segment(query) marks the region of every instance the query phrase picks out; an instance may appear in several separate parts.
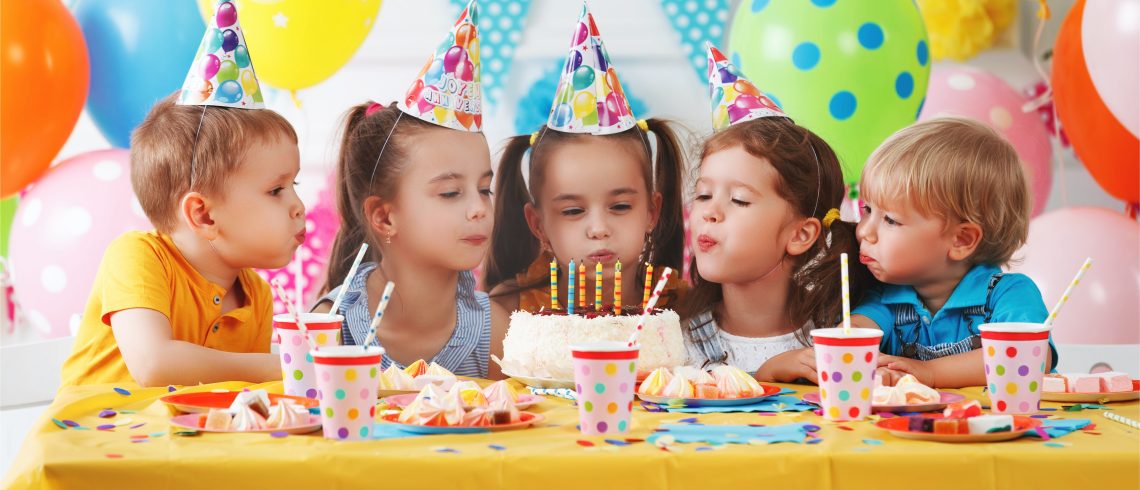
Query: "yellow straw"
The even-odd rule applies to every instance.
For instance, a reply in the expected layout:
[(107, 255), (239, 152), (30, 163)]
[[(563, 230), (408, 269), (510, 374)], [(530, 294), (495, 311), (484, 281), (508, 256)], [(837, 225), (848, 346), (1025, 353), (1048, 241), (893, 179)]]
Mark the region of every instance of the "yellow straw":
[(1061, 297), (1049, 314), (1047, 319), (1044, 324), (1051, 327), (1060, 310), (1068, 300), (1073, 290), (1080, 282), (1086, 272), (1092, 266), (1092, 260), (1090, 256), (1084, 262), (1071, 282), (1063, 293)]
[(850, 292), (848, 268), (848, 256), (845, 252), (840, 255), (841, 265), (841, 279), (842, 301), (843, 326), (845, 335), (849, 335), (851, 326), (850, 313)]

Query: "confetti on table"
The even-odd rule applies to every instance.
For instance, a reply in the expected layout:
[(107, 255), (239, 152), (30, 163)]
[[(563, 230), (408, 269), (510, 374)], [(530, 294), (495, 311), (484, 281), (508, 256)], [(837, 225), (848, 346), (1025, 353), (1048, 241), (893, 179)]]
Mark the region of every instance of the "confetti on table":
[(811, 432), (816, 432), (822, 429), (821, 428), (821, 427), (817, 425), (812, 424), (808, 424), (804, 426), (804, 430), (810, 433)]
[(54, 418), (51, 418), (52, 422), (62, 429), (67, 429), (70, 427), (62, 421), (58, 419)]
[(166, 435), (165, 432), (155, 432), (148, 435), (152, 438), (162, 437)]
[(460, 451), (452, 448), (445, 447), (441, 447), (439, 448), (435, 448), (434, 451), (438, 453), (460, 454)]
[(689, 418), (681, 419), (677, 422), (682, 423), (686, 423), (693, 424), (698, 423), (698, 419), (694, 417), (693, 418)]
[(119, 410), (119, 414), (124, 415), (131, 414), (135, 414), (136, 412), (137, 411), (129, 410)]
[(581, 446), (586, 447), (592, 447), (596, 445), (592, 442), (587, 440), (577, 440), (576, 443)]
[(123, 388), (118, 387), (114, 387), (113, 390), (118, 393), (125, 396), (130, 396), (131, 392)]
[(622, 440), (612, 439), (605, 439), (605, 443), (616, 446), (628, 446), (631, 444), (627, 442)]
[(625, 442), (633, 444), (634, 443), (638, 443), (645, 442), (645, 439), (637, 438), (624, 438)]
[(284, 431), (275, 431), (270, 433), (270, 436), (274, 438), (282, 438), (286, 437), (290, 434), (289, 433)]
[(172, 433), (177, 436), (183, 436), (188, 437), (197, 436), (199, 433), (195, 430), (179, 430)]
[(116, 426), (113, 424), (103, 424), (96, 427), (97, 430), (110, 430), (115, 428)]
[(715, 448), (708, 446), (704, 446), (696, 448), (696, 451), (700, 452), (711, 451), (715, 449)]
[(1068, 446), (1068, 444), (1067, 443), (1057, 442), (1046, 442), (1045, 441), (1044, 446), (1058, 448), (1063, 448)]
[(487, 446), (492, 450), (499, 451), (503, 451), (507, 449), (505, 446), (495, 444), (491, 444)]
[(74, 428), (81, 426), (76, 422), (71, 420), (65, 419), (62, 422), (68, 426)]
[(145, 422), (141, 422), (143, 423), (136, 424), (129, 427), (129, 429), (137, 429), (147, 424)]
[(849, 431), (853, 431), (854, 429), (848, 426), (840, 425), (836, 427), (842, 430)]
[(817, 444), (823, 441), (823, 439), (821, 438), (813, 438), (815, 439), (810, 439), (806, 441), (806, 444)]
[(1039, 408), (1039, 411), (1057, 411), (1057, 409), (1055, 408), (1047, 408), (1041, 407), (1043, 408)]
[(177, 390), (178, 389), (173, 386), (168, 386), (167, 388), (168, 392), (172, 392), (177, 391)]
[(99, 412), (98, 417), (103, 418), (110, 418), (116, 416), (117, 414), (114, 410), (108, 409), (106, 409)]
[(124, 456), (121, 454), (113, 453), (109, 453), (105, 455), (106, 458), (113, 459), (120, 459)]
[(867, 438), (862, 440), (863, 443), (867, 445), (877, 446), (885, 444), (884, 443), (884, 441), (876, 439), (871, 438)]

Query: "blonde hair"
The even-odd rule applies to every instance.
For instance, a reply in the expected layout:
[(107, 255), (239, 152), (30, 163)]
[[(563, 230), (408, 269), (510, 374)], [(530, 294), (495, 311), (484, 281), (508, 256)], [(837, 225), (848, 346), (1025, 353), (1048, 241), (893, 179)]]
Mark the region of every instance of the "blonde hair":
[[(224, 199), (222, 192), (226, 178), (238, 169), (250, 144), (272, 142), (274, 138), (286, 138), (295, 145), (298, 140), (291, 123), (273, 111), (212, 107), (175, 105), (178, 91), (155, 104), (146, 118), (132, 134), (130, 155), (132, 187), (144, 212), (158, 231), (168, 233), (176, 227), (179, 202), (186, 193), (195, 190), (208, 196)], [(191, 161), (193, 157), (194, 188), (191, 189)]]
[(1017, 152), (1010, 143), (988, 126), (973, 120), (949, 117), (921, 122), (900, 130), (886, 140), (870, 157), (863, 171), (860, 186), (863, 200), (883, 206), (904, 199), (915, 207), (921, 215), (944, 219), (948, 224), (966, 222), (974, 223), (982, 229), (982, 240), (969, 260), (974, 264), (1005, 265), (1026, 240), (1031, 204), (1027, 180)]

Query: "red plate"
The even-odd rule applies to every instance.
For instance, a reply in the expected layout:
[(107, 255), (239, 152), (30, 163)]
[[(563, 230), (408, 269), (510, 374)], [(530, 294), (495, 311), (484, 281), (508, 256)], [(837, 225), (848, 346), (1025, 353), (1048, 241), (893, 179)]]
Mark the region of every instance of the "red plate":
[(203, 427), (203, 415), (194, 413), (176, 416), (171, 419), (171, 425), (178, 427), (205, 432), (232, 433), (261, 433), (284, 432), (291, 434), (305, 434), (318, 430), (322, 427), (321, 420), (321, 416), (310, 414), (307, 422), (295, 426), (246, 431), (232, 430), (219, 430), (207, 429)]
[[(940, 434), (921, 432), (913, 432), (909, 430), (909, 417), (894, 417), (880, 420), (874, 424), (880, 428), (888, 431), (894, 436), (906, 439), (954, 443), (985, 442), (996, 442), (1017, 439), (1029, 431), (1041, 426), (1041, 421), (1030, 417), (1014, 415), (1014, 429), (1009, 432), (999, 432), (983, 434)], [(940, 416), (928, 415), (922, 417), (935, 418), (943, 418)]]
[[(872, 412), (925, 412), (938, 411), (944, 409), (948, 404), (957, 402), (965, 399), (965, 395), (943, 392), (939, 392), (941, 399), (937, 402), (922, 404), (898, 405), (872, 405)], [(818, 392), (804, 394), (802, 398), (804, 402), (821, 405), (821, 401)]]
[(669, 397), (648, 395), (638, 392), (637, 397), (648, 402), (664, 405), (681, 405), (687, 407), (706, 407), (750, 405), (780, 393), (781, 388), (771, 385), (759, 384), (764, 390), (763, 394), (757, 396), (744, 398), (708, 399), (710, 398), (673, 398)]
[(397, 426), (403, 431), (424, 434), (457, 434), (480, 433), (522, 429), (546, 420), (543, 415), (530, 412), (520, 411), (520, 422), (484, 427), (456, 426), (447, 427), (433, 426), (426, 426), (414, 424), (407, 424), (398, 422), (399, 413), (385, 414), (380, 419)]
[[(163, 397), (159, 400), (165, 403), (176, 413), (202, 413), (207, 412), (211, 409), (224, 409), (229, 408), (240, 391), (211, 392), (201, 392), (174, 394)], [(319, 407), (319, 401), (315, 399), (270, 393), (268, 397), (271, 405), (276, 405), (280, 399), (289, 399), (306, 408), (314, 408)]]

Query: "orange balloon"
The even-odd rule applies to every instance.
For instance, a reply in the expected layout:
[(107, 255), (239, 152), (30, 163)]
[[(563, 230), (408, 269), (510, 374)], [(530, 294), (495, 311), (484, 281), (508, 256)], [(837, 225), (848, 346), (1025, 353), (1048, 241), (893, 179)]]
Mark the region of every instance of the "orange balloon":
[(469, 47), (471, 41), (476, 38), (476, 30), (474, 26), (470, 24), (463, 24), (456, 29), (455, 38), (455, 45), (467, 48)]
[(757, 97), (761, 96), (756, 87), (750, 82), (744, 79), (738, 79), (733, 85), (736, 91), (743, 94), (747, 94)]
[(82, 32), (74, 18), (59, 0), (19, 0), (0, 3), (0, 99), (0, 197), (6, 197), (16, 193), (40, 177), (46, 170), (73, 130), (87, 95), (89, 79), (88, 55)]
[(1054, 50), (1052, 83), (1054, 92), (1054, 103), (1060, 120), (1077, 155), (1100, 186), (1110, 194), (1130, 203), (1140, 202), (1140, 140), (1129, 132), (1114, 116), (1100, 97), (1090, 77), (1083, 52), (1081, 29), (1085, 0), (1079, 0), (1070, 10), (1061, 27)]

